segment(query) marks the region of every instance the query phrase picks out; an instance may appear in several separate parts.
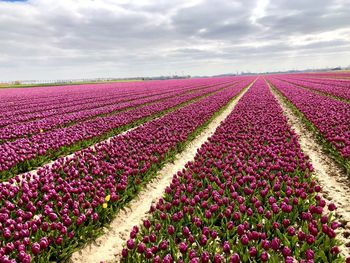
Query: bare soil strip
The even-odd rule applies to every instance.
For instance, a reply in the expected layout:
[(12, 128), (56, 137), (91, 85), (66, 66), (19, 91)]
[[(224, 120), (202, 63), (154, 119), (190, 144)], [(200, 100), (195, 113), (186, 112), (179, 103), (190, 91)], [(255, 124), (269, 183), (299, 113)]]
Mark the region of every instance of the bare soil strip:
[(309, 130), (305, 127), (301, 121), (293, 112), (276, 92), (270, 87), (271, 91), (278, 101), (287, 119), (289, 124), (298, 136), (300, 145), (303, 152), (310, 157), (310, 160), (314, 168), (314, 176), (320, 184), (322, 188), (322, 197), (337, 205), (337, 209), (335, 215), (341, 226), (337, 229), (337, 238), (343, 243), (340, 247), (342, 254), (346, 257), (350, 255), (350, 186), (349, 179), (334, 161), (322, 150), (322, 146), (317, 143), (317, 140)]
[(129, 238), (129, 232), (134, 225), (138, 225), (147, 217), (149, 209), (152, 203), (156, 202), (163, 194), (165, 189), (170, 183), (175, 173), (184, 167), (187, 162), (193, 160), (198, 148), (214, 133), (216, 129), (232, 111), (237, 103), (254, 82), (253, 82), (229, 104), (227, 108), (210, 123), (207, 128), (188, 145), (183, 152), (177, 155), (174, 162), (166, 164), (157, 174), (154, 180), (147, 185), (139, 194), (136, 198), (134, 198), (126, 208), (118, 213), (118, 214), (105, 231), (105, 233), (94, 242), (86, 246), (81, 250), (73, 254), (71, 258), (71, 262), (82, 263), (94, 263), (102, 261), (107, 262), (117, 262), (120, 258), (121, 251), (125, 243)]

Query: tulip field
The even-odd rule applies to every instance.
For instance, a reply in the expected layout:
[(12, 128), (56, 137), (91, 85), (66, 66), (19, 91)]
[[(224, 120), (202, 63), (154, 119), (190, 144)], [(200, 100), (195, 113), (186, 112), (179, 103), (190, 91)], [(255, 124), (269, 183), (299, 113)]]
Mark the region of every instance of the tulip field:
[(232, 103), (238, 103), (203, 145), (198, 145), (195, 157), (173, 175), (171, 183), (164, 188), (164, 192), (150, 208), (147, 218), (140, 217), (139, 224), (130, 229), (116, 261), (127, 262), (311, 262), (345, 262), (346, 252), (341, 251), (338, 235), (339, 227), (335, 204), (325, 198), (311, 161), (301, 148), (298, 136), (291, 126), (276, 96), (283, 99), (323, 147), (325, 155), (330, 156), (346, 179), (350, 172), (350, 80), (327, 73), (320, 74), (301, 74), (228, 77), (79, 85), (72, 86), (0, 89), (0, 262), (63, 262), (70, 259), (72, 253), (104, 234), (104, 229), (123, 208), (141, 192), (144, 187), (155, 178), (163, 166), (170, 163)]
[[(29, 122), (21, 122), (3, 126), (0, 132), (3, 142), (0, 146), (0, 173), (4, 179), (14, 173), (29, 171), (33, 166), (37, 166), (55, 157), (76, 151), (77, 149), (99, 141), (102, 137), (109, 137), (115, 133), (115, 130), (119, 131), (124, 127), (129, 128), (132, 123), (163, 112), (194, 99), (199, 98), (226, 87), (227, 85), (225, 82), (218, 84), (212, 84), (199, 90), (197, 86), (195, 89), (182, 89), (169, 92), (163, 92), (160, 94), (152, 95), (149, 91), (146, 97), (145, 91), (135, 99), (135, 95), (125, 95), (121, 98), (117, 98), (112, 100), (108, 100), (108, 106), (101, 106), (106, 104), (98, 104), (98, 109), (86, 110), (79, 109), (72, 113), (65, 114), (68, 108), (64, 108), (62, 114), (59, 107), (52, 111), (53, 116), (37, 119), (38, 114), (45, 115), (47, 114), (40, 112), (33, 116), (30, 112), (28, 118), (34, 118), (34, 120)], [(12, 118), (16, 119), (25, 116), (21, 109), (20, 113), (16, 112), (4, 119)], [(68, 111), (77, 110), (75, 105)]]
[[(268, 78), (273, 85), (301, 112), (303, 113), (312, 126), (316, 127), (325, 144), (329, 151), (345, 169), (348, 175), (350, 175), (350, 100), (346, 101), (337, 100), (318, 93), (313, 93), (308, 90), (301, 88), (290, 83), (273, 78)], [(350, 86), (348, 83), (348, 88), (344, 87), (343, 97), (344, 99), (349, 92)], [(325, 94), (331, 93), (329, 94), (336, 94), (331, 92), (336, 89), (338, 92), (337, 86), (332, 90), (328, 85), (329, 93), (324, 90)], [(312, 83), (307, 86), (317, 90), (318, 86)]]

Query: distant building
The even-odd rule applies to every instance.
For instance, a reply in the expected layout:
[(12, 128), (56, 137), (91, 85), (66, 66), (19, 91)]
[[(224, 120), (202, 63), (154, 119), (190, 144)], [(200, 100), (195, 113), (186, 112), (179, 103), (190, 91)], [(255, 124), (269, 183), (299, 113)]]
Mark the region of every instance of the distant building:
[(342, 68), (340, 67), (336, 67), (331, 69), (333, 71), (339, 70), (342, 70)]

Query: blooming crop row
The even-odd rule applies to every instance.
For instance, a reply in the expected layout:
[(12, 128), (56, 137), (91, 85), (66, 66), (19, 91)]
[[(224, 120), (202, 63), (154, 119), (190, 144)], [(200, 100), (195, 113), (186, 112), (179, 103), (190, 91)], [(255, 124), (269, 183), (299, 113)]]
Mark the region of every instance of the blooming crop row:
[(293, 74), (289, 75), (282, 75), (284, 76), (299, 79), (304, 79), (310, 82), (318, 83), (323, 84), (334, 85), (342, 87), (346, 87), (350, 88), (350, 79), (333, 78), (321, 77), (314, 76), (310, 76), (307, 74)]
[[(309, 89), (323, 92), (327, 94), (333, 95), (333, 96), (345, 99), (350, 100), (350, 85), (349, 86), (349, 87), (340, 86), (339, 81), (337, 80), (330, 81), (330, 80), (322, 82), (314, 82), (307, 79), (309, 78), (289, 78), (283, 76), (283, 75), (278, 77), (279, 80), (283, 80), (286, 81), (305, 87), (309, 88)], [(350, 84), (350, 80), (349, 83)]]
[[(93, 90), (81, 95), (84, 99), (69, 94), (69, 97), (75, 97), (74, 101), (65, 102), (58, 98), (56, 98), (52, 101), (44, 97), (31, 106), (27, 104), (25, 109), (17, 109), (21, 107), (18, 104), (14, 109), (10, 110), (5, 105), (2, 109), (2, 113), (0, 119), (0, 126), (5, 126), (11, 124), (15, 125), (20, 122), (27, 122), (31, 120), (42, 119), (42, 121), (52, 116), (58, 117), (68, 113), (75, 113), (87, 110), (95, 110), (105, 106), (110, 106), (119, 103), (167, 93), (177, 90), (182, 91), (195, 89), (201, 87), (200, 82), (193, 80), (186, 85), (178, 87), (173, 84), (168, 86), (160, 85), (154, 87), (146, 85), (135, 90), (131, 88), (130, 90), (126, 91), (120, 90), (117, 88), (111, 88), (105, 91), (102, 87), (100, 90)], [(219, 79), (217, 83), (225, 82), (224, 79)], [(84, 94), (89, 96), (88, 98), (84, 98)], [(98, 91), (98, 97), (95, 96)], [(64, 97), (68, 97), (66, 93)], [(28, 99), (32, 99), (30, 95)], [(104, 108), (108, 110), (108, 107)]]
[(341, 79), (348, 80), (349, 77), (350, 79), (350, 73), (348, 72), (335, 72), (329, 73), (321, 72), (323, 73), (319, 73), (307, 74), (308, 76), (317, 78), (328, 79)]
[(150, 90), (149, 92), (142, 90), (143, 91), (115, 94), (111, 94), (105, 95), (100, 98), (90, 98), (83, 101), (79, 100), (72, 102), (67, 103), (63, 103), (59, 100), (53, 102), (49, 105), (46, 106), (39, 102), (36, 106), (26, 108), (25, 110), (12, 110), (2, 114), (0, 121), (2, 127), (12, 124), (14, 125), (23, 122), (28, 122), (32, 120), (43, 120), (48, 117), (71, 113), (81, 112), (85, 110), (94, 109), (111, 105), (122, 102), (139, 99), (150, 96), (158, 95), (164, 93), (169, 92), (166, 90), (162, 92), (158, 90)]
[(339, 101), (331, 98), (313, 93), (304, 89), (301, 89), (292, 84), (278, 80), (270, 77), (269, 80), (285, 97), (301, 111), (304, 115), (319, 131), (325, 139), (339, 151), (340, 155), (338, 161), (350, 172), (350, 125), (350, 108), (348, 103)]
[(88, 238), (93, 237), (99, 232), (100, 226), (109, 221), (111, 215), (133, 197), (142, 184), (151, 178), (159, 168), (184, 146), (212, 116), (232, 99), (247, 84), (252, 80), (251, 76), (242, 79), (240, 84), (233, 87), (226, 88), (203, 99), (181, 108), (158, 119), (149, 122), (123, 135), (112, 138), (109, 142), (100, 143), (94, 147), (78, 152), (72, 157), (58, 159), (51, 167), (43, 166), (33, 177), (28, 174), (21, 179), (17, 176), (6, 183), (0, 184), (0, 234), (1, 238), (0, 259), (4, 262), (11, 259), (24, 262), (32, 260), (45, 262), (64, 258)]
[(197, 86), (191, 89), (187, 88), (180, 88), (166, 92), (164, 91), (149, 92), (147, 96), (143, 94), (135, 96), (124, 96), (117, 99), (112, 99), (108, 101), (107, 105), (99, 103), (92, 103), (93, 105), (88, 104), (90, 109), (84, 110), (83, 111), (82, 106), (74, 107), (74, 111), (72, 113), (72, 108), (64, 108), (60, 110), (56, 110), (54, 114), (44, 112), (40, 118), (29, 122), (19, 123), (14, 123), (5, 127), (0, 128), (0, 140), (14, 139), (20, 137), (24, 137), (32, 134), (41, 133), (45, 131), (70, 125), (80, 122), (87, 119), (99, 117), (102, 115), (104, 116), (115, 113), (122, 110), (158, 101), (178, 95), (196, 91), (198, 88), (202, 91), (207, 90), (211, 91), (213, 86), (217, 86), (218, 84), (199, 88)]
[(118, 86), (99, 84), (97, 85), (85, 85), (56, 87), (21, 89), (13, 89), (0, 90), (1, 98), (0, 107), (1, 105), (1, 115), (18, 113), (19, 114), (25, 114), (43, 110), (48, 111), (61, 107), (66, 107), (81, 104), (90, 103), (101, 99), (115, 96), (142, 92), (143, 88), (139, 86), (132, 86), (128, 88), (122, 88)]
[(350, 80), (342, 79), (333, 79), (315, 78), (306, 78), (305, 76), (301, 79), (304, 79), (309, 82), (313, 82), (316, 83), (329, 85), (339, 87), (345, 87), (350, 88)]
[[(121, 131), (124, 126), (131, 125), (137, 121), (141, 121), (145, 118), (160, 114), (164, 111), (183, 104), (200, 97), (228, 86), (226, 84), (223, 86), (217, 86), (202, 90), (173, 97), (154, 103), (135, 108), (127, 111), (123, 111), (111, 116), (101, 117), (81, 122), (74, 125), (53, 130), (33, 135), (29, 138), (23, 138), (1, 144), (0, 147), (0, 172), (4, 171), (1, 179), (5, 179), (9, 176), (15, 173), (28, 171), (31, 167), (39, 165), (47, 161), (57, 157), (70, 151), (69, 147), (74, 146), (77, 142), (82, 142), (82, 147), (86, 147), (91, 142), (87, 141), (91, 139), (93, 143), (100, 141), (100, 137), (116, 130), (117, 133)], [(245, 81), (240, 83), (240, 88), (247, 83)], [(73, 150), (77, 149), (75, 146)]]
[(40, 104), (40, 106), (48, 106), (52, 104), (56, 105), (59, 101), (62, 103), (71, 103), (79, 100), (82, 103), (87, 102), (91, 102), (95, 99), (121, 94), (135, 93), (146, 90), (150, 90), (168, 87), (176, 88), (181, 86), (195, 84), (199, 85), (208, 81), (208, 79), (192, 79), (190, 80), (180, 80), (162, 81), (133, 82), (123, 83), (113, 83), (91, 84), (75, 85), (27, 88), (3, 89), (0, 90), (0, 99), (1, 113), (8, 111), (19, 109), (23, 109)]
[[(300, 262), (339, 262), (335, 236), (336, 223), (328, 216), (323, 213), (326, 203), (318, 194), (320, 188), (311, 176), (312, 166), (300, 149), (296, 134), (291, 130), (277, 102), (261, 78), (253, 85), (241, 99), (233, 111), (219, 127), (211, 138), (198, 150), (194, 161), (188, 162), (183, 170), (174, 175), (172, 182), (166, 189), (164, 196), (155, 204), (151, 206), (149, 219), (144, 220), (142, 226), (133, 228), (122, 252), (123, 262), (216, 262), (292, 262), (296, 259)], [(333, 211), (335, 207), (331, 203), (328, 208)]]

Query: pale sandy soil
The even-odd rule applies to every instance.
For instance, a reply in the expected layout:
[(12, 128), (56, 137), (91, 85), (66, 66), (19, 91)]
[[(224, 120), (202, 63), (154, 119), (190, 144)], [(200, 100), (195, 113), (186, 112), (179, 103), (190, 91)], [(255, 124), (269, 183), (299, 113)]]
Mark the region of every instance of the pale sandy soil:
[(116, 262), (120, 260), (120, 254), (124, 244), (129, 238), (130, 229), (135, 225), (139, 225), (147, 217), (149, 209), (152, 203), (156, 202), (163, 194), (165, 189), (170, 183), (174, 174), (183, 168), (186, 163), (194, 159), (197, 149), (212, 135), (220, 124), (231, 112), (239, 100), (244, 95), (245, 91), (232, 101), (226, 109), (210, 123), (208, 127), (189, 144), (182, 153), (178, 154), (174, 162), (166, 164), (157, 174), (154, 180), (147, 185), (139, 194), (137, 197), (132, 200), (124, 211), (120, 211), (110, 225), (109, 229), (105, 229), (105, 233), (94, 242), (86, 246), (81, 250), (73, 254), (71, 258), (71, 262), (80, 263), (94, 263), (102, 261), (107, 262)]
[(314, 175), (322, 188), (322, 193), (323, 197), (331, 202), (335, 203), (337, 207), (336, 214), (337, 221), (342, 225), (337, 231), (337, 239), (343, 242), (341, 249), (341, 253), (345, 256), (350, 256), (350, 250), (350, 188), (349, 179), (343, 171), (338, 166), (322, 149), (321, 145), (317, 143), (316, 139), (310, 131), (303, 125), (301, 120), (297, 117), (282, 99), (271, 89), (272, 93), (274, 94), (283, 110), (284, 114), (288, 118), (288, 122), (299, 137), (299, 142), (303, 152), (310, 157), (310, 160), (314, 168)]

